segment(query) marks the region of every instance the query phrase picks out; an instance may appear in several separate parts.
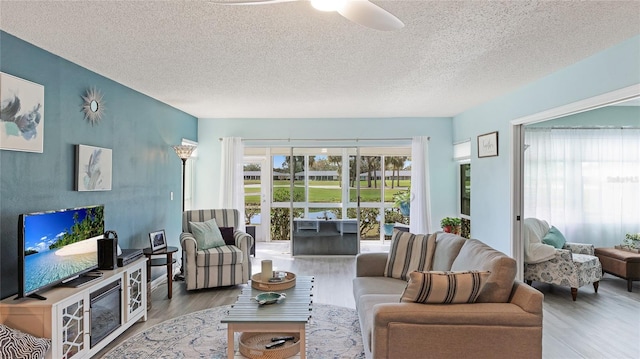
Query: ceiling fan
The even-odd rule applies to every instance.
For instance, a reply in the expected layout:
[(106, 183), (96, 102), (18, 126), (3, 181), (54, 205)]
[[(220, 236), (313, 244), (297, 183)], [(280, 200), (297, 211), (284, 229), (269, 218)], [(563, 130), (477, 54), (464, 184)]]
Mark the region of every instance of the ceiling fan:
[[(313, 7), (318, 10), (323, 11), (336, 11), (341, 15), (351, 21), (370, 28), (383, 31), (397, 30), (405, 26), (397, 17), (367, 0), (310, 0)], [(263, 5), (288, 2), (301, 1), (309, 1), (309, 0), (231, 0), (229, 1), (211, 1), (211, 3), (222, 5)]]

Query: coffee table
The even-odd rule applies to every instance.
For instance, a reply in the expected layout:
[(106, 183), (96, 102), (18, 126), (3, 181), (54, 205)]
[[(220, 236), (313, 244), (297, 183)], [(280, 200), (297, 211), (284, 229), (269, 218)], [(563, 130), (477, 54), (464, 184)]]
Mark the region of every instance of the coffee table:
[(243, 289), (236, 302), (229, 311), (228, 315), (220, 321), (228, 325), (228, 359), (234, 358), (235, 353), (234, 332), (297, 332), (300, 336), (300, 359), (306, 359), (306, 325), (312, 314), (312, 305), (314, 280), (314, 276), (297, 276), (296, 285), (292, 288), (276, 292), (286, 294), (286, 299), (274, 304), (259, 305), (252, 298), (264, 292), (248, 286)]

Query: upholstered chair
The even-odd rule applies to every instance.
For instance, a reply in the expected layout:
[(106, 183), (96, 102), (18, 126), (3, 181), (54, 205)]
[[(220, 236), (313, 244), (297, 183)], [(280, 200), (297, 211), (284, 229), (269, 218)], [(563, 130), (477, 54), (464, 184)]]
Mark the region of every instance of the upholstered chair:
[[(248, 234), (238, 229), (242, 219), (238, 210), (234, 209), (206, 209), (204, 210), (191, 210), (183, 212), (182, 219), (182, 233), (180, 237), (180, 241), (183, 252), (183, 267), (187, 290), (225, 286), (247, 283), (251, 275), (250, 250), (254, 243), (254, 239)], [(198, 222), (199, 225), (215, 218), (215, 223), (224, 232), (233, 233), (227, 237), (226, 244), (207, 249), (199, 248), (191, 226), (190, 222)]]
[(550, 227), (546, 221), (528, 217), (524, 222), (524, 242), (525, 262), (524, 279), (530, 286), (533, 281), (570, 287), (573, 301), (577, 299), (578, 288), (592, 283), (595, 291), (597, 293), (599, 281), (602, 276), (602, 269), (600, 261), (594, 254), (594, 245), (588, 244), (566, 242), (563, 244), (553, 243), (562, 248), (558, 248), (542, 242), (553, 242), (554, 232), (559, 233), (554, 227)]

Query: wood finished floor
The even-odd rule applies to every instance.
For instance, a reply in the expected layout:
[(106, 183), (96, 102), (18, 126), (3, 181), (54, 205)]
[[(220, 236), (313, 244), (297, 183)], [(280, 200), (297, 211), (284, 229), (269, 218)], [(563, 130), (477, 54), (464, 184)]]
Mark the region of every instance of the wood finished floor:
[[(594, 294), (593, 286), (585, 286), (579, 289), (577, 302), (572, 302), (569, 288), (548, 285), (533, 282), (533, 286), (544, 293), (543, 358), (573, 358), (640, 358), (640, 282), (634, 282), (632, 294), (626, 291), (626, 281), (607, 274), (600, 283), (598, 293)], [(271, 259), (275, 269), (286, 270), (302, 275), (313, 275), (316, 279), (316, 302), (354, 308), (351, 280), (355, 275), (354, 257), (291, 257), (288, 244), (275, 242), (269, 243), (257, 242), (256, 258), (252, 258), (253, 272), (259, 272), (261, 259)], [(152, 292), (152, 307), (148, 312), (148, 320), (134, 325), (94, 357), (99, 358), (130, 336), (171, 318), (217, 306), (232, 304), (240, 291), (241, 286), (186, 292), (183, 282), (173, 282), (173, 299), (168, 300), (166, 283), (162, 284)], [(361, 244), (361, 252), (388, 251), (388, 246), (378, 242)]]

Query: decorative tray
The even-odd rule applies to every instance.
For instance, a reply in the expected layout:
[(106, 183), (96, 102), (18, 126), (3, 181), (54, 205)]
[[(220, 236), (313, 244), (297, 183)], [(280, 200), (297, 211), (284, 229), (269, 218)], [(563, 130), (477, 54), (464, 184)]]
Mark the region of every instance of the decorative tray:
[(279, 291), (291, 288), (295, 286), (296, 282), (296, 275), (291, 272), (284, 272), (285, 274), (281, 281), (277, 282), (266, 282), (262, 281), (261, 277), (261, 273), (257, 273), (251, 276), (251, 284), (252, 288), (257, 289), (263, 291)]
[[(239, 341), (239, 350), (242, 355), (248, 358), (255, 359), (281, 359), (288, 358), (297, 354), (300, 350), (300, 338), (299, 333), (262, 333), (246, 332), (241, 334)], [(265, 346), (272, 343), (272, 338), (277, 338), (279, 337), (293, 337), (293, 340), (286, 340), (284, 344), (268, 349)]]
[(286, 299), (286, 294), (284, 293), (268, 292), (264, 292), (260, 294), (253, 298), (259, 305), (271, 304), (276, 303), (282, 299)]

